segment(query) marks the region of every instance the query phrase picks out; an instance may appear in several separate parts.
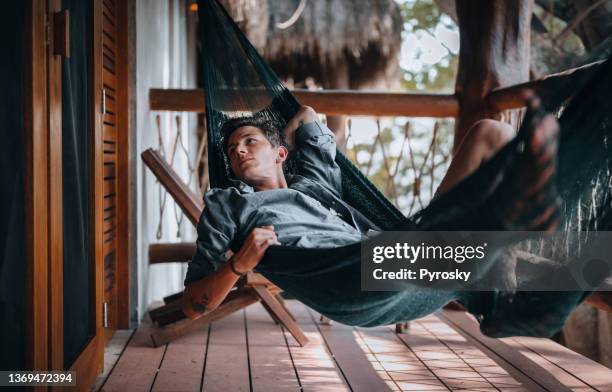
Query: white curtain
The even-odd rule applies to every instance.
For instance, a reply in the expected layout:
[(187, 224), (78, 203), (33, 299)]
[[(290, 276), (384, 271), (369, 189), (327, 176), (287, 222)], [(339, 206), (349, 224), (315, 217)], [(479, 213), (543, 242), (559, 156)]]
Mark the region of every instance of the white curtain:
[[(196, 15), (188, 10), (187, 0), (136, 0), (136, 68), (137, 192), (137, 291), (137, 316), (140, 321), (153, 301), (161, 300), (165, 296), (182, 290), (186, 264), (161, 264), (148, 266), (148, 251), (150, 243), (195, 241), (195, 230), (185, 216), (180, 223), (180, 210), (169, 195), (162, 191), (151, 172), (142, 164), (140, 153), (148, 148), (160, 149), (160, 138), (169, 157), (177, 135), (177, 116), (179, 117), (183, 143), (188, 154), (178, 144), (172, 166), (185, 182), (190, 176), (187, 158), (191, 160), (193, 168), (197, 147), (197, 115), (190, 113), (154, 112), (149, 110), (149, 88), (195, 88), (197, 75)], [(160, 226), (160, 206), (165, 196), (165, 207)], [(196, 189), (196, 178), (191, 179), (191, 188)]]

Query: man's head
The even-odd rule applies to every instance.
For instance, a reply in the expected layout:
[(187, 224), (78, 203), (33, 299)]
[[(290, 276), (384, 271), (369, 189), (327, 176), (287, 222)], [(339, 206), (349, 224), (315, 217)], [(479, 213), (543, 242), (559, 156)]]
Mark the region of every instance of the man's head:
[(226, 122), (222, 129), (224, 151), (227, 155), (234, 176), (243, 181), (255, 187), (264, 183), (274, 183), (282, 177), (284, 182), (283, 165), (288, 155), (288, 150), (283, 144), (281, 133), (281, 127), (278, 122), (263, 118), (253, 117), (245, 117), (232, 119)]

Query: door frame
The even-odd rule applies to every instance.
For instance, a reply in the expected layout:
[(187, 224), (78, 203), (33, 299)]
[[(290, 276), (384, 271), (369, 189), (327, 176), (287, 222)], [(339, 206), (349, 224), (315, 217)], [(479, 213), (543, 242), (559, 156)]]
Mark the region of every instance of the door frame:
[[(104, 284), (103, 269), (103, 189), (102, 100), (101, 92), (102, 82), (102, 0), (92, 0), (91, 26), (92, 30), (92, 43), (90, 49), (90, 117), (89, 132), (90, 136), (89, 167), (90, 184), (88, 213), (91, 269), (90, 276), (92, 294), (90, 305), (95, 333), (69, 369), (64, 369), (63, 254), (62, 143), (62, 57), (55, 54), (55, 14), (61, 10), (61, 0), (27, 0), (26, 6), (24, 44), (24, 132), (25, 164), (24, 188), (25, 224), (25, 254), (26, 270), (24, 290), (26, 311), (25, 316), (26, 333), (25, 362), (26, 369), (47, 370), (75, 370), (79, 390), (88, 390), (103, 367), (104, 335), (102, 308)], [(121, 261), (125, 266), (121, 282), (124, 295), (120, 327), (126, 328), (129, 321), (128, 290), (129, 275), (128, 242), (123, 251), (125, 257)], [(122, 153), (128, 154), (127, 90), (123, 102), (125, 106), (124, 126), (126, 143)], [(125, 197), (124, 214), (128, 216), (129, 198)], [(127, 224), (124, 232), (126, 242), (129, 235)], [(122, 24), (126, 26), (125, 13), (122, 13)], [(126, 178), (122, 180), (127, 188), (130, 181)], [(124, 162), (129, 163), (128, 156), (124, 154)], [(124, 71), (127, 79), (127, 67)]]

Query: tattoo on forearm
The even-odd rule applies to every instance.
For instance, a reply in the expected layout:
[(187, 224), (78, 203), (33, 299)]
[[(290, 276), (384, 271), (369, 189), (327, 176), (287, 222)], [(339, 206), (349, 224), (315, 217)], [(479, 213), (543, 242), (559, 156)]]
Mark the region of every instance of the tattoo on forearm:
[(199, 302), (194, 301), (193, 299), (191, 304), (193, 310), (198, 313), (204, 313), (207, 309), (209, 302), (209, 301), (208, 297), (204, 294), (201, 298)]

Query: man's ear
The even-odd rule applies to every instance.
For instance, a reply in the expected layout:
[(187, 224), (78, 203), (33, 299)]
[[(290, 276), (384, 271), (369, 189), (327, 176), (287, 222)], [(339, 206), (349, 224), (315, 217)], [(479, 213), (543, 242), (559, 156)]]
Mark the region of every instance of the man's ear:
[(289, 153), (287, 148), (283, 146), (279, 146), (277, 150), (277, 156), (276, 163), (281, 163), (285, 162), (287, 158)]

